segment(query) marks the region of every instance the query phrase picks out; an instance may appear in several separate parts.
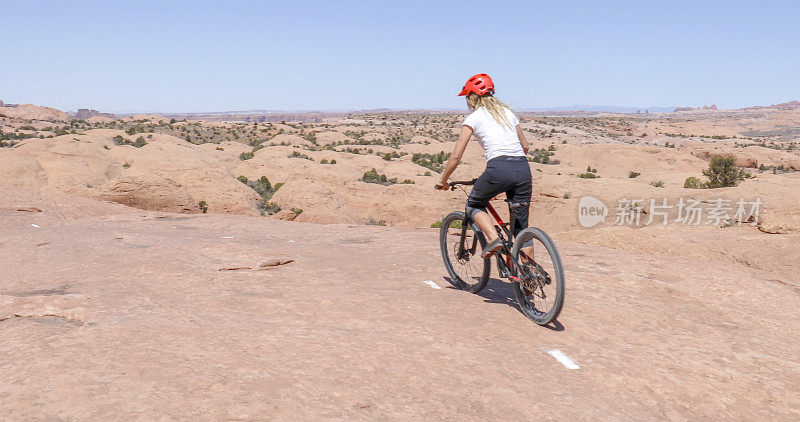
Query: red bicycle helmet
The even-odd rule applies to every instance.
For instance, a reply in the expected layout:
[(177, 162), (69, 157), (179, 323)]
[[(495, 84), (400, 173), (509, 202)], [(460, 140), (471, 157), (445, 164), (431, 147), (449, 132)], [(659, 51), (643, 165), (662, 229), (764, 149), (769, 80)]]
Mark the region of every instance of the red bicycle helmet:
[(494, 85), (490, 76), (484, 73), (480, 73), (475, 75), (468, 79), (459, 96), (467, 95), (470, 93), (474, 93), (480, 96), (487, 95), (494, 95)]

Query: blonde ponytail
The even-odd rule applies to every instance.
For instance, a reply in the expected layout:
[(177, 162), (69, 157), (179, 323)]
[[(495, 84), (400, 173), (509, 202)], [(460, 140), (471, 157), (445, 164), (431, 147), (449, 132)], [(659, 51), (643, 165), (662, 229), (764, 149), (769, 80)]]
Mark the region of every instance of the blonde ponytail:
[(513, 129), (510, 122), (509, 122), (504, 109), (506, 108), (513, 113), (510, 107), (505, 104), (491, 95), (480, 96), (474, 93), (470, 93), (466, 99), (469, 110), (474, 111), (481, 107), (485, 107), (487, 111), (491, 114), (495, 121), (502, 126), (507, 126)]

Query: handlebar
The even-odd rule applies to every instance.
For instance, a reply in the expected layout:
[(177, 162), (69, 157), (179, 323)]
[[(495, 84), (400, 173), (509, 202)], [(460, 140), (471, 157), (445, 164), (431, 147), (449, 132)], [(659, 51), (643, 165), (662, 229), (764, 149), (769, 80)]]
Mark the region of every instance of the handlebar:
[(456, 186), (461, 185), (474, 185), (477, 179), (473, 179), (469, 181), (457, 181), (449, 182), (448, 185), (450, 189), (451, 190), (455, 190)]

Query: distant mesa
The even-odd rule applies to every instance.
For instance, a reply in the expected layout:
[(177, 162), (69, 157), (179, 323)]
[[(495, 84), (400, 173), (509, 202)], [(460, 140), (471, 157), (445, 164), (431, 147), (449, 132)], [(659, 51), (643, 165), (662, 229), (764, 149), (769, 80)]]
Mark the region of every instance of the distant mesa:
[(713, 105), (707, 106), (703, 106), (698, 108), (688, 107), (679, 107), (675, 108), (674, 112), (679, 112), (700, 111), (716, 111), (718, 110), (717, 106), (712, 104)]
[(83, 120), (87, 120), (93, 117), (105, 117), (113, 119), (117, 117), (111, 113), (102, 113), (96, 110), (92, 109), (88, 109), (82, 108), (72, 115), (76, 119)]
[(791, 101), (772, 105), (768, 106), (754, 106), (750, 107), (742, 108), (742, 110), (756, 110), (767, 109), (790, 110), (795, 110), (800, 109), (800, 101)]

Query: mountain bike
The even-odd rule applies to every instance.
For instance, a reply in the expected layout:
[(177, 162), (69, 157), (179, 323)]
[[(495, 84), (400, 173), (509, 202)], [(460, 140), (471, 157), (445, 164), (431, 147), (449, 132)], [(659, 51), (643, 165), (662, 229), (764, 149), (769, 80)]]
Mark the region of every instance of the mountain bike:
[[(502, 240), (502, 246), (494, 255), (500, 278), (507, 278), (513, 284), (519, 306), (524, 315), (539, 325), (547, 325), (557, 318), (563, 306), (565, 291), (563, 264), (554, 242), (543, 230), (533, 227), (524, 229), (514, 238), (515, 212), (522, 204), (509, 203), (510, 221), (504, 223), (490, 203), (486, 209), (497, 223), (494, 227)], [(453, 286), (474, 293), (480, 292), (487, 284), (490, 275), (492, 257), (482, 258), (481, 251), (486, 244), (486, 240), (480, 228), (466, 212), (457, 211), (449, 214), (443, 218), (440, 231), (440, 243), (442, 256)], [(463, 186), (474, 185), (475, 180), (470, 181), (456, 181), (447, 183), (451, 191), (459, 187), (467, 194)], [(529, 256), (522, 250), (523, 244), (530, 240), (534, 245), (534, 256)], [(547, 251), (546, 255), (538, 251)]]

